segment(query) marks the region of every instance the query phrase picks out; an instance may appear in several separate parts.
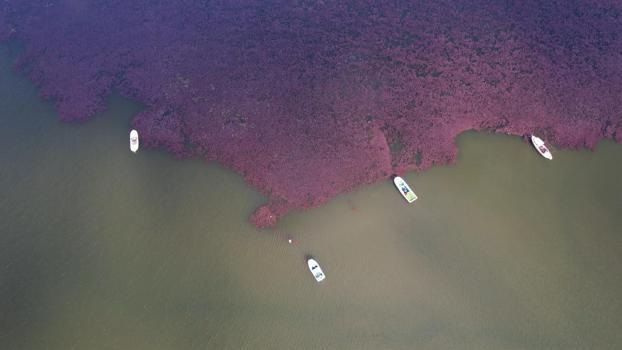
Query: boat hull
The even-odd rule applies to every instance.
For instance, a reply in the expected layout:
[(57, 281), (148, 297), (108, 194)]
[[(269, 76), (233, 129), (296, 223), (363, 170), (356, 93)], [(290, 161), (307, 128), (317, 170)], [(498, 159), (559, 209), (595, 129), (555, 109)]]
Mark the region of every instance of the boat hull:
[(318, 283), (323, 281), (325, 278), (325, 276), (321, 268), (317, 262), (317, 261), (310, 257), (307, 261), (309, 269), (314, 277)]
[(551, 160), (553, 159), (552, 153), (550, 151), (545, 145), (544, 141), (538, 137), (532, 134), (531, 139), (532, 144), (537, 151), (545, 158)]
[(131, 130), (130, 135), (130, 150), (135, 153), (136, 153), (139, 147), (139, 139), (138, 132), (135, 130)]
[(395, 185), (400, 193), (408, 203), (410, 203), (414, 202), (418, 197), (417, 196), (407, 183), (401, 177), (397, 176), (393, 179)]

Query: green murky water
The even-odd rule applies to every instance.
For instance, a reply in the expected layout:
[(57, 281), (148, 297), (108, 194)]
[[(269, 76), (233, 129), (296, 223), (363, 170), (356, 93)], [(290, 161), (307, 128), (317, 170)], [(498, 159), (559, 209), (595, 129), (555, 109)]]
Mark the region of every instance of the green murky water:
[[(240, 177), (216, 165), (195, 160), (177, 161), (162, 151), (144, 151), (134, 156), (128, 149), (128, 121), (141, 107), (120, 98), (112, 98), (109, 111), (84, 125), (60, 123), (51, 105), (39, 101), (37, 90), (23, 77), (11, 72), (8, 48), (0, 48), (0, 349), (609, 349), (622, 348), (622, 180), (622, 146), (603, 141), (595, 151), (555, 151), (555, 160), (549, 163), (518, 138), (465, 132), (458, 140), (460, 151), (457, 164), (405, 176), (421, 198), (408, 207), (389, 181), (339, 197), (320, 208), (287, 216), (275, 231), (259, 231), (247, 224), (247, 217), (265, 199), (244, 184)], [(328, 275), (324, 284), (316, 284), (306, 266), (304, 255), (314, 254)], [(290, 247), (284, 238), (291, 232), (298, 242)]]

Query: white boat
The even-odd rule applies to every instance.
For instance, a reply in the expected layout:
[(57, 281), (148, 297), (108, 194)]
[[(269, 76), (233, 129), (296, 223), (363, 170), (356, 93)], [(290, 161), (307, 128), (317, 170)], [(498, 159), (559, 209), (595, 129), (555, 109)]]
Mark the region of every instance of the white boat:
[(130, 133), (130, 150), (135, 153), (136, 153), (139, 147), (139, 140), (138, 133), (137, 131), (133, 129)]
[(394, 179), (394, 183), (397, 188), (404, 198), (410, 203), (414, 202), (418, 197), (405, 181), (401, 178), (401, 177), (397, 176)]
[(325, 276), (317, 261), (312, 258), (307, 259), (308, 266), (310, 270), (317, 282), (322, 282), (325, 278)]
[(534, 135), (531, 135), (531, 140), (533, 145), (540, 154), (545, 158), (552, 160), (553, 158), (552, 154), (549, 150), (545, 145), (543, 140), (538, 137)]

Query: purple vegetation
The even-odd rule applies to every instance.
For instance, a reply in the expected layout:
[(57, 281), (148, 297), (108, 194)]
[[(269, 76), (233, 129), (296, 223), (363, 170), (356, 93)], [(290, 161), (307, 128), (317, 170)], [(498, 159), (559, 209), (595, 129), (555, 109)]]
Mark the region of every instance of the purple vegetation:
[(30, 1), (8, 0), (0, 4), (0, 40), (17, 39), (26, 46), (16, 65), (40, 87), (42, 96), (54, 102), (64, 121), (84, 121), (105, 108), (106, 97), (116, 88), (122, 95), (141, 101), (147, 107), (131, 122), (141, 135), (141, 146), (166, 148), (179, 157), (198, 156), (217, 161), (243, 175), (247, 182), (267, 195), (270, 201), (256, 211), (250, 220), (259, 227), (271, 226), (290, 209), (318, 206), (338, 194), (410, 170), (421, 170), (456, 159), (455, 136), (466, 130), (486, 130), (522, 136), (533, 132), (561, 148), (593, 147), (597, 141), (607, 137), (622, 142), (622, 4), (618, 1), (577, 1), (556, 3), (547, 1), (316, 1), (150, 1)]

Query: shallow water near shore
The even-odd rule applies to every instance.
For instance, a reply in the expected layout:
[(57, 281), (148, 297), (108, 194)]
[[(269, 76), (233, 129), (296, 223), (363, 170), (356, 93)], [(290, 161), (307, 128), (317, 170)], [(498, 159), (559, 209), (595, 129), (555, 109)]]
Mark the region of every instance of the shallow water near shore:
[[(323, 207), (287, 215), (274, 230), (256, 230), (246, 219), (265, 198), (245, 185), (241, 177), (215, 164), (194, 160), (177, 161), (164, 151), (142, 150), (135, 155), (128, 150), (128, 124), (140, 105), (118, 97), (111, 98), (109, 110), (86, 124), (61, 124), (52, 106), (40, 100), (33, 85), (10, 69), (9, 49), (0, 46), (0, 313), (0, 349), (560, 349), (622, 349), (622, 234), (622, 146), (604, 140), (594, 151), (554, 151), (555, 161), (545, 161), (530, 145), (515, 137), (468, 132), (458, 138), (459, 155), (456, 164), (404, 175), (420, 197), (413, 205), (407, 205), (388, 180), (338, 197)], [(313, 255), (323, 267), (328, 279), (318, 286), (306, 267), (304, 256)], [(285, 235), (292, 234), (297, 242), (289, 246)]]

